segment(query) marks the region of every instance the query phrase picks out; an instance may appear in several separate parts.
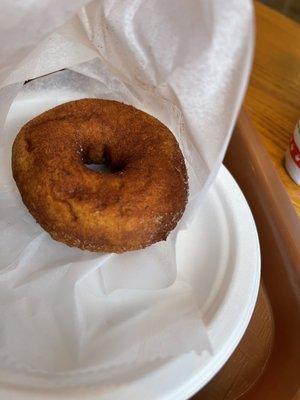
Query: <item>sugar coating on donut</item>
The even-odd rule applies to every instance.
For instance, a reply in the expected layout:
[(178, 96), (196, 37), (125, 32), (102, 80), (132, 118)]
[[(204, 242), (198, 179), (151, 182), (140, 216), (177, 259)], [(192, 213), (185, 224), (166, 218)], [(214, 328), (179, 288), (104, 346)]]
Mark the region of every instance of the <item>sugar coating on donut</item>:
[[(188, 181), (184, 159), (177, 142), (171, 131), (154, 117), (131, 106), (114, 101), (97, 99), (83, 99), (65, 103), (43, 113), (30, 121), (22, 127), (14, 142), (12, 152), (12, 165), (13, 175), (25, 205), (36, 220), (53, 238), (70, 246), (75, 246), (84, 250), (121, 253), (127, 251), (140, 249), (165, 239), (178, 223), (185, 209), (188, 193)], [(106, 164), (111, 172), (99, 172), (89, 169), (88, 164)]]

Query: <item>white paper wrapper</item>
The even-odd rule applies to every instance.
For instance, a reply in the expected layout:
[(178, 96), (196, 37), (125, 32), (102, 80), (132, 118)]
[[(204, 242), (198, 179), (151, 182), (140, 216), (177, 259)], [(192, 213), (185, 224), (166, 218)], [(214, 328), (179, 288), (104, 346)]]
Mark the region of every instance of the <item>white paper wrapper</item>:
[[(44, 13), (34, 13), (21, 16), (32, 27), (24, 36), (15, 11), (17, 6), (13, 0), (5, 6), (12, 10), (11, 24), (1, 26), (8, 58), (0, 64), (1, 89), (0, 94), (0, 124), (6, 122), (0, 137), (0, 356), (0, 368), (27, 378), (37, 386), (39, 377), (45, 377), (48, 385), (78, 385), (92, 383), (124, 382), (124, 371), (130, 372), (131, 379), (143, 366), (191, 351), (212, 350), (191, 287), (179, 278), (176, 263), (176, 238), (179, 230), (189, 226), (204, 194), (219, 168), (242, 100), (250, 69), (253, 43), (252, 34), (252, 11), (250, 1), (229, 0), (225, 7), (222, 1), (170, 1), (140, 0), (128, 2), (113, 0), (97, 1), (87, 5), (69, 22), (39, 44), (37, 39), (46, 37), (51, 26), (71, 15), (73, 10), (67, 1), (53, 4), (47, 21)], [(190, 194), (187, 209), (177, 228), (168, 239), (143, 250), (120, 255), (91, 253), (68, 247), (52, 240), (35, 222), (22, 203), (11, 174), (11, 147), (18, 130), (25, 122), (46, 109), (66, 101), (84, 97), (94, 97), (118, 100), (135, 106), (155, 116), (168, 126), (176, 137), (184, 154), (188, 170)], [(24, 81), (62, 69), (68, 69), (34, 80), (22, 87)], [(18, 94), (8, 115), (9, 105)]]

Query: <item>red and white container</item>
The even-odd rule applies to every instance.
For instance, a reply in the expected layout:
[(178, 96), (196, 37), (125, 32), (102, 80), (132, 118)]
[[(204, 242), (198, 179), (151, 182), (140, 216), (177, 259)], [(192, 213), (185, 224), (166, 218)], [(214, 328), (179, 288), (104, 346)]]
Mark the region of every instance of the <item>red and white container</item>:
[(300, 185), (300, 118), (297, 123), (292, 137), (290, 143), (289, 147), (286, 153), (285, 162), (286, 168), (289, 174), (294, 181), (299, 185)]

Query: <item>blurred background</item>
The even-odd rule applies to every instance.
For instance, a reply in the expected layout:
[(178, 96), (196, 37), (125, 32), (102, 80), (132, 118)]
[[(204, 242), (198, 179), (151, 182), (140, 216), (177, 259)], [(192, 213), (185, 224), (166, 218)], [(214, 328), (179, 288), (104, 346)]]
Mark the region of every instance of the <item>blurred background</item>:
[(280, 12), (297, 21), (300, 22), (300, 0), (259, 0), (263, 3), (275, 9)]

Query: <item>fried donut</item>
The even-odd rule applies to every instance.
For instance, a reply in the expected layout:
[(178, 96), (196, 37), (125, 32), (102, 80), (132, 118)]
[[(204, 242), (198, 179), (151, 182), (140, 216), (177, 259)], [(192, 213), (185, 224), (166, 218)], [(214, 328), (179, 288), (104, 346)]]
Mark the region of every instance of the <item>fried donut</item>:
[[(174, 228), (184, 212), (188, 192), (187, 173), (183, 157), (175, 138), (168, 128), (155, 118), (131, 106), (115, 101), (96, 99), (84, 99), (65, 103), (43, 113), (24, 125), (14, 141), (12, 152), (12, 165), (13, 175), (25, 205), (36, 220), (55, 240), (90, 251), (122, 253), (126, 251), (140, 249), (165, 239)], [(110, 168), (110, 172), (98, 172), (90, 169), (87, 164), (105, 164)]]

